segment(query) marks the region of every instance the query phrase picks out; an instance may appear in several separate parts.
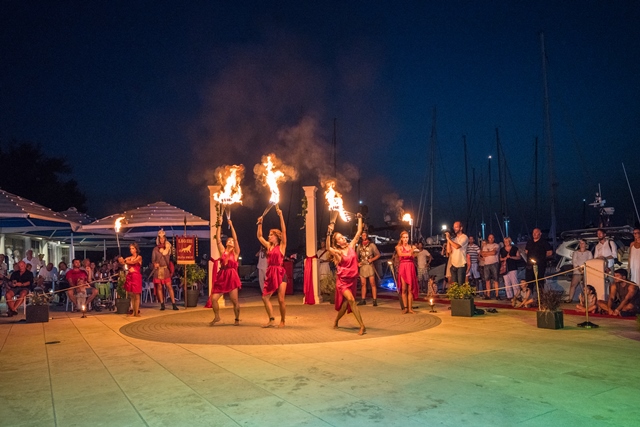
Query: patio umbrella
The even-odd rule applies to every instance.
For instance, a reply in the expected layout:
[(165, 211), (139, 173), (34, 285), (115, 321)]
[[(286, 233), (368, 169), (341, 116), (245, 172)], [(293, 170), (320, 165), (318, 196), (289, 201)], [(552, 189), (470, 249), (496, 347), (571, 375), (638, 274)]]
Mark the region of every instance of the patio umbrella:
[(199, 238), (210, 239), (209, 221), (162, 201), (155, 203), (111, 215), (80, 227), (81, 231), (98, 231), (114, 233), (114, 226), (117, 219), (124, 216), (121, 235), (125, 238), (155, 238), (160, 228), (165, 230), (167, 237), (179, 236), (183, 235), (186, 221), (187, 234), (196, 236)]

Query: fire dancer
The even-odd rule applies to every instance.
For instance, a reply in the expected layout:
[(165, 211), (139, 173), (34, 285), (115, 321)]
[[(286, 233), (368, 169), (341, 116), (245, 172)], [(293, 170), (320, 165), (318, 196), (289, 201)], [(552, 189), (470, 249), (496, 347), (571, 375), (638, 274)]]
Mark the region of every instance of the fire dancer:
[(285, 327), (285, 318), (286, 312), (285, 297), (287, 277), (283, 266), (283, 262), (286, 249), (286, 230), (285, 223), (282, 212), (276, 204), (276, 212), (280, 219), (281, 230), (271, 229), (268, 236), (268, 241), (263, 238), (262, 226), (263, 216), (259, 217), (257, 223), (257, 237), (261, 244), (267, 248), (268, 267), (266, 273), (262, 298), (266, 310), (270, 321), (262, 327), (274, 327), (273, 308), (270, 299), (274, 292), (278, 292), (278, 300), (281, 318), (279, 327)]
[(170, 260), (171, 248), (171, 243), (166, 240), (166, 233), (163, 229), (159, 229), (156, 241), (156, 245), (153, 250), (152, 255), (152, 261), (154, 269), (152, 272), (153, 278), (153, 282), (158, 300), (161, 304), (160, 310), (165, 310), (165, 304), (164, 300), (165, 292), (165, 287), (168, 291), (172, 304), (174, 310), (178, 310), (171, 281), (172, 275), (172, 265)]
[(238, 273), (238, 260), (240, 253), (240, 249), (235, 229), (231, 220), (228, 217), (227, 221), (231, 229), (232, 234), (232, 238), (227, 238), (224, 248), (220, 239), (221, 233), (221, 220), (218, 226), (215, 238), (221, 257), (221, 266), (216, 279), (212, 286), (211, 301), (214, 314), (214, 318), (210, 323), (210, 327), (221, 321), (218, 301), (223, 294), (228, 294), (233, 306), (235, 317), (234, 326), (239, 326), (239, 315), (240, 311), (238, 299), (238, 291), (241, 287), (241, 282)]
[(128, 269), (124, 286), (127, 296), (132, 300), (133, 316), (140, 317), (140, 304), (142, 289), (142, 276), (141, 272), (142, 264), (142, 258), (139, 252), (139, 245), (135, 242), (130, 245), (131, 256), (125, 258), (119, 256), (118, 261), (122, 265), (127, 264)]
[(360, 326), (359, 335), (366, 334), (366, 329), (354, 297), (354, 295), (357, 291), (357, 286), (359, 274), (358, 258), (354, 248), (363, 230), (362, 216), (358, 212), (358, 226), (356, 234), (349, 244), (346, 239), (341, 233), (333, 233), (335, 223), (331, 222), (328, 227), (326, 247), (331, 254), (337, 270), (336, 279), (336, 289), (335, 308), (338, 312), (334, 324), (334, 328), (337, 329), (339, 320), (343, 317), (346, 312), (353, 312)]
[(414, 262), (414, 257), (416, 253), (415, 246), (409, 244), (409, 236), (407, 231), (402, 231), (400, 235), (400, 240), (395, 249), (399, 261), (398, 276), (398, 284), (401, 288), (402, 301), (404, 306), (403, 313), (405, 314), (409, 313), (413, 314), (415, 313), (412, 308), (413, 300), (418, 298), (418, 285), (416, 272)]

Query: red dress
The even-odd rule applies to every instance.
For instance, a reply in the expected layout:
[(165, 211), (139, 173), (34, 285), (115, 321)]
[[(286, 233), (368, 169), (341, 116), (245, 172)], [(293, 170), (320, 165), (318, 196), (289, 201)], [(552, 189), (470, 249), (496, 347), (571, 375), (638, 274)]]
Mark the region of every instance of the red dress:
[(238, 263), (235, 257), (234, 251), (228, 252), (225, 251), (221, 258), (221, 267), (217, 275), (216, 281), (213, 285), (213, 293), (227, 293), (235, 289), (241, 289), (241, 282), (238, 273)]
[(282, 255), (279, 244), (267, 252), (268, 267), (267, 268), (264, 282), (263, 295), (268, 295), (277, 291), (281, 283), (286, 282), (287, 279), (283, 265), (284, 256)]
[[(337, 264), (336, 269), (336, 286), (335, 309), (339, 311), (344, 299), (343, 292), (348, 289), (355, 296), (357, 289), (357, 284), (359, 276), (359, 268), (357, 255), (353, 248), (349, 246), (347, 254), (342, 256), (340, 263)], [(351, 312), (350, 307), (347, 307), (347, 313)]]
[(142, 283), (141, 264), (137, 263), (135, 264), (127, 264), (128, 268), (128, 271), (126, 276), (124, 285), (125, 291), (138, 294), (142, 293)]
[(398, 273), (398, 287), (401, 289), (403, 279), (409, 288), (409, 292), (411, 292), (414, 300), (418, 299), (419, 295), (418, 291), (416, 270), (414, 263), (414, 259), (411, 253), (411, 247), (406, 251), (402, 246), (399, 251), (401, 252)]

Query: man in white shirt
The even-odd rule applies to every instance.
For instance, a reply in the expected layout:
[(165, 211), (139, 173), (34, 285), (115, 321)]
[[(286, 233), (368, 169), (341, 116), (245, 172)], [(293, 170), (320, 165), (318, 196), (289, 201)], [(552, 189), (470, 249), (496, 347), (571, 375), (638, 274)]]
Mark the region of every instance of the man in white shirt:
[(466, 255), (468, 243), (468, 239), (467, 235), (463, 233), (463, 228), (460, 221), (456, 221), (453, 225), (453, 230), (455, 234), (454, 238), (452, 239), (448, 231), (445, 233), (451, 265), (450, 269), (452, 278), (451, 279), (452, 283), (462, 284), (465, 282), (466, 270)]
[(597, 234), (598, 242), (594, 249), (594, 259), (601, 259), (605, 261), (605, 272), (610, 273), (613, 269), (615, 262), (617, 258), (617, 248), (616, 243), (606, 237), (606, 232), (602, 229), (598, 229)]
[(36, 274), (36, 261), (37, 261), (33, 256), (33, 251), (30, 249), (26, 251), (26, 255), (24, 259), (22, 260), (26, 265), (30, 265), (32, 266), (31, 270), (34, 275)]

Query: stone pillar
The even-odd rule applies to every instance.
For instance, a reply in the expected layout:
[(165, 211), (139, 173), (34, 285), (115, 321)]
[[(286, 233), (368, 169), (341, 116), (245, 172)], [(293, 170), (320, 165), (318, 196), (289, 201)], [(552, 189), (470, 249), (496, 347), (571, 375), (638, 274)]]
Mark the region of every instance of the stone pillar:
[(598, 299), (607, 301), (608, 297), (608, 287), (605, 283), (605, 274), (604, 276), (605, 261), (601, 259), (591, 259), (586, 262), (584, 276), (584, 282), (586, 285), (590, 285), (594, 287), (597, 293)]
[[(214, 259), (218, 259), (221, 255), (217, 245), (217, 241), (213, 238), (217, 232), (216, 225), (218, 221), (218, 202), (214, 200), (213, 195), (221, 191), (221, 186), (217, 185), (208, 185), (209, 192), (210, 210), (210, 256)], [(211, 292), (214, 277), (218, 273), (213, 271), (213, 262), (208, 262), (208, 292)], [(220, 296), (219, 303), (220, 307), (225, 307), (224, 297)]]
[[(305, 253), (306, 257), (310, 257), (316, 255), (318, 246), (317, 239), (317, 231), (316, 198), (317, 186), (303, 186), (307, 203), (307, 212), (305, 218), (305, 227), (306, 247)], [(314, 258), (312, 262), (314, 296), (316, 303), (320, 302), (318, 295), (318, 286), (319, 282), (318, 277), (318, 260)]]

